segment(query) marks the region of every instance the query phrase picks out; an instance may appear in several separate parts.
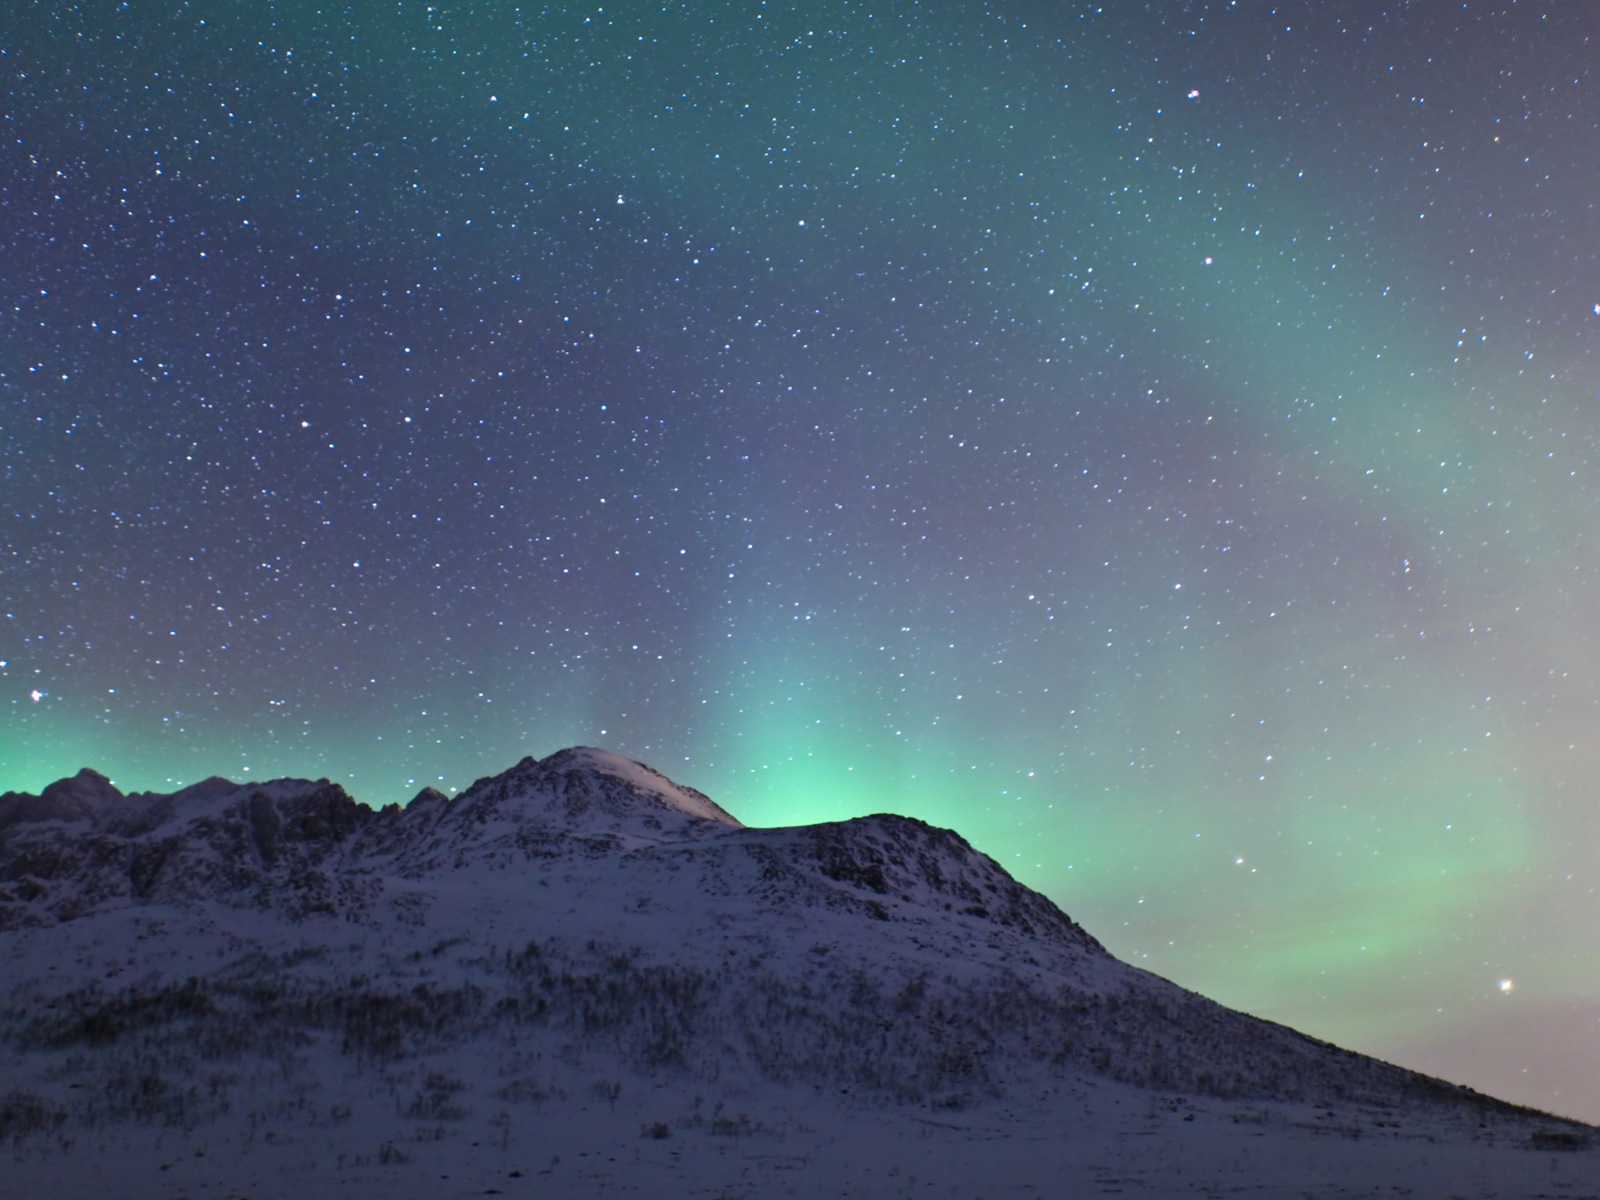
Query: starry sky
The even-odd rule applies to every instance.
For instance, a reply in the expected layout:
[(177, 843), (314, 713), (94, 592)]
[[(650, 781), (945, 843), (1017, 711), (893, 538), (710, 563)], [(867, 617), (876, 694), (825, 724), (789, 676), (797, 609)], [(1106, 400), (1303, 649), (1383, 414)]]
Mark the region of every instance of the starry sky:
[(382, 805), (581, 742), (641, 758), (756, 824), (808, 823), (891, 809), (955, 828), (1129, 959), (1234, 1006), (1517, 1100), (1600, 1121), (1600, 632), (1600, 355), (1600, 107), (1590, 6), (1539, 0), (769, 3), (73, 5), (18, 0), (0, 36), (0, 788), (32, 790), (90, 764), (132, 791), (204, 778), (328, 777)]

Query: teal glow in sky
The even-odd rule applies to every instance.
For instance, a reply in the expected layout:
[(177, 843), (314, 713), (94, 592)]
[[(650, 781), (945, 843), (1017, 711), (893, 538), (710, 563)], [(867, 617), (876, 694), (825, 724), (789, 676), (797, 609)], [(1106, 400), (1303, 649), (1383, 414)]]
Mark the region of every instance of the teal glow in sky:
[(1600, 1120), (1600, 899), (1597, 887), (1600, 519), (1600, 292), (1592, 17), (1580, 4), (916, 4), (476, 6), (404, 3), (343, 14), (286, 2), (150, 14), (32, 4), (5, 36), (0, 347), (0, 788), (33, 789), (91, 764), (131, 791), (206, 777), (330, 776), (375, 805), (472, 779), (572, 743), (602, 744), (648, 762), (759, 825), (895, 810), (957, 829), (1128, 959), (1240, 1008), (1516, 1100)]

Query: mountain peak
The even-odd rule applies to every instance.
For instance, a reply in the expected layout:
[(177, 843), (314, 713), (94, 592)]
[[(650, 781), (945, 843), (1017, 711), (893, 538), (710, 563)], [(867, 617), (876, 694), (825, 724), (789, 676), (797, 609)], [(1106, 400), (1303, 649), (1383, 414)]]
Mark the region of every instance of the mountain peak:
[(125, 797), (103, 774), (86, 767), (73, 776), (61, 779), (45, 787), (39, 796), (11, 791), (0, 797), (0, 828), (21, 822), (93, 820)]
[(122, 794), (107, 777), (88, 767), (83, 767), (76, 775), (59, 780), (45, 788), (42, 794), (42, 798), (59, 804), (94, 806), (102, 803), (122, 799)]
[(539, 762), (539, 770), (552, 773), (559, 772), (566, 776), (588, 775), (621, 787), (635, 799), (650, 807), (656, 807), (702, 821), (709, 821), (735, 828), (743, 828), (742, 823), (698, 790), (675, 783), (651, 767), (613, 752), (593, 747), (579, 746), (555, 752)]
[(744, 827), (741, 823), (700, 791), (675, 783), (648, 766), (615, 753), (581, 745), (557, 751), (542, 759), (527, 757), (504, 773), (478, 780), (452, 803), (452, 817), (476, 826), (504, 821), (523, 829), (538, 828), (545, 835), (619, 839), (629, 843), (646, 843)]

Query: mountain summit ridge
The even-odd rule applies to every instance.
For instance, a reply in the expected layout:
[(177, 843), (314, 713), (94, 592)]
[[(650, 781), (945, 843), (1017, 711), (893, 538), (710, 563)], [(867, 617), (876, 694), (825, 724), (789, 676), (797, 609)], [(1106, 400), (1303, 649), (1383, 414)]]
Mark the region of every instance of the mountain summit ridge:
[(627, 834), (647, 838), (653, 833), (709, 832), (708, 824), (742, 829), (743, 825), (703, 793), (676, 783), (644, 764), (598, 748), (579, 746), (555, 752), (543, 759), (528, 757), (501, 774), (479, 779), (455, 799), (463, 809), (484, 803), (490, 795), (497, 802), (516, 801), (525, 820), (530, 804), (540, 808), (553, 827), (571, 832)]
[[(539, 759), (527, 757), (502, 773), (481, 778), (453, 798), (426, 787), (407, 805), (372, 809), (330, 781), (287, 778), (239, 783), (217, 775), (170, 793), (122, 793), (107, 777), (87, 767), (44, 788), (39, 795), (11, 792), (0, 795), (0, 929), (52, 924), (124, 899), (133, 902), (202, 897), (240, 899), (282, 868), (298, 872), (303, 891), (319, 875), (323, 894), (332, 888), (331, 876), (358, 858), (403, 849), (424, 865), (448, 849), (459, 862), (476, 852), (493, 857), (496, 844), (546, 845), (574, 838), (620, 849), (744, 827), (708, 797), (620, 754), (576, 746)], [(178, 886), (159, 887), (164, 873)]]

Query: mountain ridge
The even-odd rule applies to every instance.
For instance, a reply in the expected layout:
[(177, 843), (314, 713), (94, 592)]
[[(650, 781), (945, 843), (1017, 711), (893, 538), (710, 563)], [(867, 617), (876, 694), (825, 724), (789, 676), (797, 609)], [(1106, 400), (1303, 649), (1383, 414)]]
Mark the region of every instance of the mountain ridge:
[[(1025, 887), (955, 832), (891, 813), (781, 829), (747, 828), (711, 800), (628, 758), (576, 747), (487, 776), (451, 799), (425, 790), (410, 805), (370, 809), (327, 780), (205, 781), (170, 795), (122, 795), (88, 770), (41, 792), (0, 796), (0, 932), (16, 971), (1, 1014), (33, 1110), (70, 1128), (91, 1126), (99, 1110), (59, 1082), (64, 1064), (93, 1051), (103, 1089), (155, 1062), (148, 1122), (208, 1126), (267, 1087), (248, 1064), (270, 1059), (308, 1095), (349, 1096), (393, 1078), (426, 1077), (429, 1063), (478, 1064), (452, 1096), (552, 1095), (586, 1072), (676, 1091), (789, 1089), (909, 1112), (1007, 1112), (1029, 1095), (1119, 1085), (1246, 1103), (1347, 1105), (1468, 1127), (1544, 1121), (1588, 1145), (1588, 1131), (1243, 1015), (1115, 958), (1050, 899)], [(350, 1074), (344, 1084), (313, 1084), (331, 1065)]]

